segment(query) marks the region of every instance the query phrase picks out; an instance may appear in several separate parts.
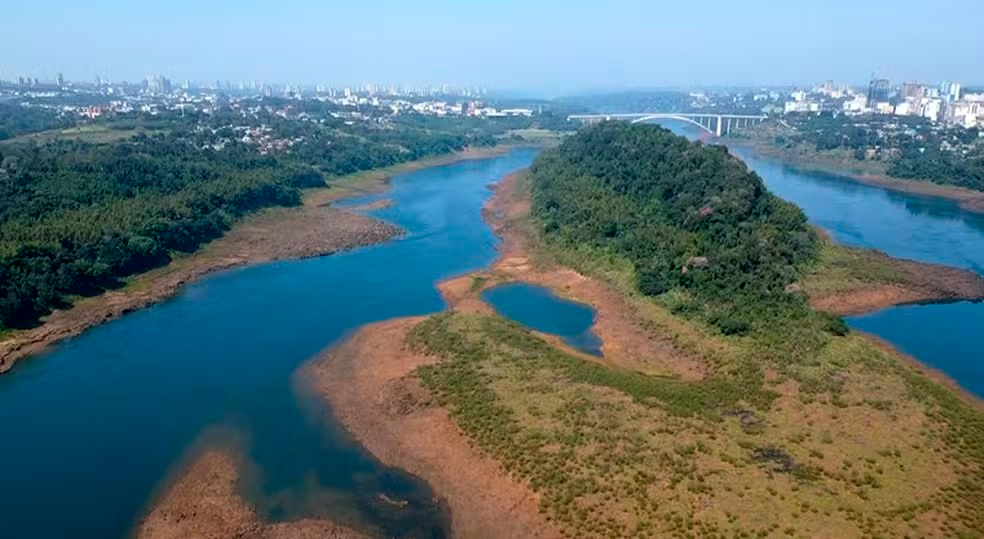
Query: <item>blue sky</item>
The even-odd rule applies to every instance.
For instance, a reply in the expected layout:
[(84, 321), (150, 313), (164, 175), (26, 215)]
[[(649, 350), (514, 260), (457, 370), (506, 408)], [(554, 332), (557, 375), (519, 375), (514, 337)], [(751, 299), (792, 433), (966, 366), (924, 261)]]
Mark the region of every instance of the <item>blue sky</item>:
[(138, 2), (119, 0), (5, 1), (0, 47), (0, 79), (26, 75), (51, 78), (60, 70), (68, 79), (123, 78), (134, 80), (159, 71), (177, 80), (262, 80), (283, 82), (353, 84), (369, 81), (416, 84), (465, 83), (559, 94), (592, 89), (720, 84), (787, 84), (825, 80), (862, 82), (874, 71), (890, 79), (953, 80), (984, 84), (984, 16), (980, 0), (814, 0), (810, 2), (750, 0), (594, 0), (479, 0), (454, 2), (446, 0), (257, 1), (253, 0)]

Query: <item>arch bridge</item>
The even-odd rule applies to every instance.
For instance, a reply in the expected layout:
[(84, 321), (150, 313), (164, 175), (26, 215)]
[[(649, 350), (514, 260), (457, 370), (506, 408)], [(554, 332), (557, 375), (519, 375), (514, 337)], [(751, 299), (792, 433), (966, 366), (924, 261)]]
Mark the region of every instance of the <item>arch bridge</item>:
[(576, 120), (588, 123), (610, 120), (622, 120), (637, 123), (665, 119), (681, 121), (694, 125), (711, 134), (719, 137), (738, 129), (747, 127), (766, 120), (768, 116), (760, 115), (721, 114), (691, 113), (663, 112), (655, 113), (627, 113), (570, 115), (567, 120)]

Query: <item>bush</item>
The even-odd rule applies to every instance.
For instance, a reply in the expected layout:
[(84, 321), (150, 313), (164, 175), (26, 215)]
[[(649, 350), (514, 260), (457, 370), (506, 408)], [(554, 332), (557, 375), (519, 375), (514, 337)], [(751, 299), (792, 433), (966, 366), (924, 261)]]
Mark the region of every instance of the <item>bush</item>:
[(719, 328), (722, 333), (726, 335), (740, 335), (745, 334), (752, 328), (748, 321), (732, 316), (727, 316), (714, 321), (715, 326)]
[(829, 313), (822, 313), (823, 321), (823, 330), (835, 336), (846, 336), (851, 330), (842, 317)]

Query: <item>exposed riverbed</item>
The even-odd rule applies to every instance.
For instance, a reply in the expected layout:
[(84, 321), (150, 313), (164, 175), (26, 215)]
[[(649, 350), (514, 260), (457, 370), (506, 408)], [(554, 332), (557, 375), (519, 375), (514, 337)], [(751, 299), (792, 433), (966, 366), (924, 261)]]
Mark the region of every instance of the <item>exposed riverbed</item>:
[[(291, 378), (297, 366), (326, 346), (368, 322), (438, 311), (444, 307), (434, 282), (485, 266), (494, 259), (496, 239), (482, 220), (480, 208), (489, 194), (487, 185), (530, 163), (536, 151), (518, 150), (504, 156), (434, 168), (397, 177), (385, 196), (395, 204), (371, 213), (404, 229), (407, 235), (388, 243), (327, 257), (247, 267), (217, 274), (191, 285), (170, 300), (99, 327), (59, 345), (0, 379), (0, 410), (4, 410), (3, 479), (0, 483), (0, 530), (4, 538), (123, 537), (132, 529), (166, 478), (201, 434), (218, 423), (238, 433), (247, 465), (241, 472), (240, 489), (264, 521), (323, 517), (347, 526), (386, 536), (441, 537), (448, 530), (447, 513), (424, 482), (378, 462), (350, 439), (324, 408), (324, 403)], [(367, 205), (376, 196), (350, 203)], [(408, 501), (405, 507), (380, 500)]]
[[(392, 242), (326, 258), (268, 264), (221, 273), (189, 286), (172, 300), (105, 325), (62, 344), (0, 379), (0, 410), (4, 410), (3, 480), (0, 484), (0, 529), (3, 537), (120, 537), (130, 531), (168, 475), (203, 432), (218, 424), (236, 431), (248, 465), (242, 470), (240, 489), (264, 521), (322, 517), (369, 533), (440, 537), (448, 531), (447, 513), (424, 482), (377, 461), (352, 440), (325, 410), (322, 400), (291, 380), (297, 366), (326, 346), (369, 322), (439, 311), (444, 307), (434, 282), (488, 265), (495, 257), (496, 238), (482, 221), (480, 208), (488, 196), (487, 185), (532, 162), (535, 151), (517, 151), (505, 156), (425, 170), (396, 178), (389, 193), (350, 202), (408, 231), (406, 236)], [(802, 206), (814, 223), (829, 230), (838, 242), (882, 249), (890, 255), (984, 271), (984, 217), (960, 210), (955, 203), (887, 192), (823, 173), (805, 173), (737, 151), (777, 194)], [(960, 303), (925, 307), (902, 307), (849, 321), (855, 327), (876, 333), (943, 371), (973, 392), (984, 393), (984, 363), (977, 348), (976, 328), (984, 327), (984, 305)]]
[[(843, 177), (819, 172), (803, 172), (777, 162), (759, 158), (750, 150), (739, 149), (734, 152), (763, 177), (770, 190), (803, 208), (811, 222), (829, 231), (837, 242), (848, 245), (880, 249), (890, 256), (963, 268), (984, 275), (984, 215), (962, 210), (957, 201), (904, 194), (857, 183)], [(980, 345), (979, 328), (984, 327), (984, 303), (959, 302), (926, 306), (902, 306), (847, 319), (850, 326), (879, 336), (920, 361), (943, 372), (964, 388), (979, 396), (984, 396), (984, 353)]]

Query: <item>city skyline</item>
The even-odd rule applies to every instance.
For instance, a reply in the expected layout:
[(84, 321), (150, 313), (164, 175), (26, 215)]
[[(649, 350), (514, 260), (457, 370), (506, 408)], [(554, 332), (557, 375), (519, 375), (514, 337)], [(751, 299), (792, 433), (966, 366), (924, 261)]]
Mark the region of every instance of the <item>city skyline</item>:
[[(165, 9), (152, 11), (115, 0), (80, 5), (59, 0), (11, 6), (13, 24), (0, 37), (0, 48), (19, 51), (0, 60), (0, 77), (8, 79), (23, 75), (53, 79), (60, 71), (68, 80), (90, 80), (97, 75), (109, 80), (139, 80), (152, 73), (168, 73), (175, 81), (254, 80), (307, 85), (326, 83), (348, 86), (377, 80), (417, 86), (445, 83), (522, 90), (551, 95), (592, 90), (720, 85), (738, 86), (802, 84), (825, 77), (861, 85), (873, 73), (892, 80), (911, 79), (930, 81), (958, 78), (971, 85), (984, 83), (984, 74), (974, 52), (984, 49), (984, 38), (974, 27), (974, 18), (951, 16), (977, 7), (967, 0), (943, 0), (928, 11), (915, 2), (874, 2), (863, 5), (838, 0), (820, 7), (777, 6), (763, 1), (740, 4), (709, 2), (700, 6), (652, 6), (635, 1), (620, 1), (606, 9), (547, 1), (528, 6), (513, 2), (471, 6), (432, 1), (405, 5), (387, 1), (370, 7), (347, 4), (328, 7), (305, 1), (271, 7), (225, 3), (207, 6), (176, 0)], [(855, 35), (853, 40), (835, 40), (829, 29), (837, 28), (839, 35)], [(892, 25), (879, 23), (883, 14), (892, 13)], [(53, 33), (59, 40), (36, 39)], [(55, 46), (68, 40), (73, 47)]]

